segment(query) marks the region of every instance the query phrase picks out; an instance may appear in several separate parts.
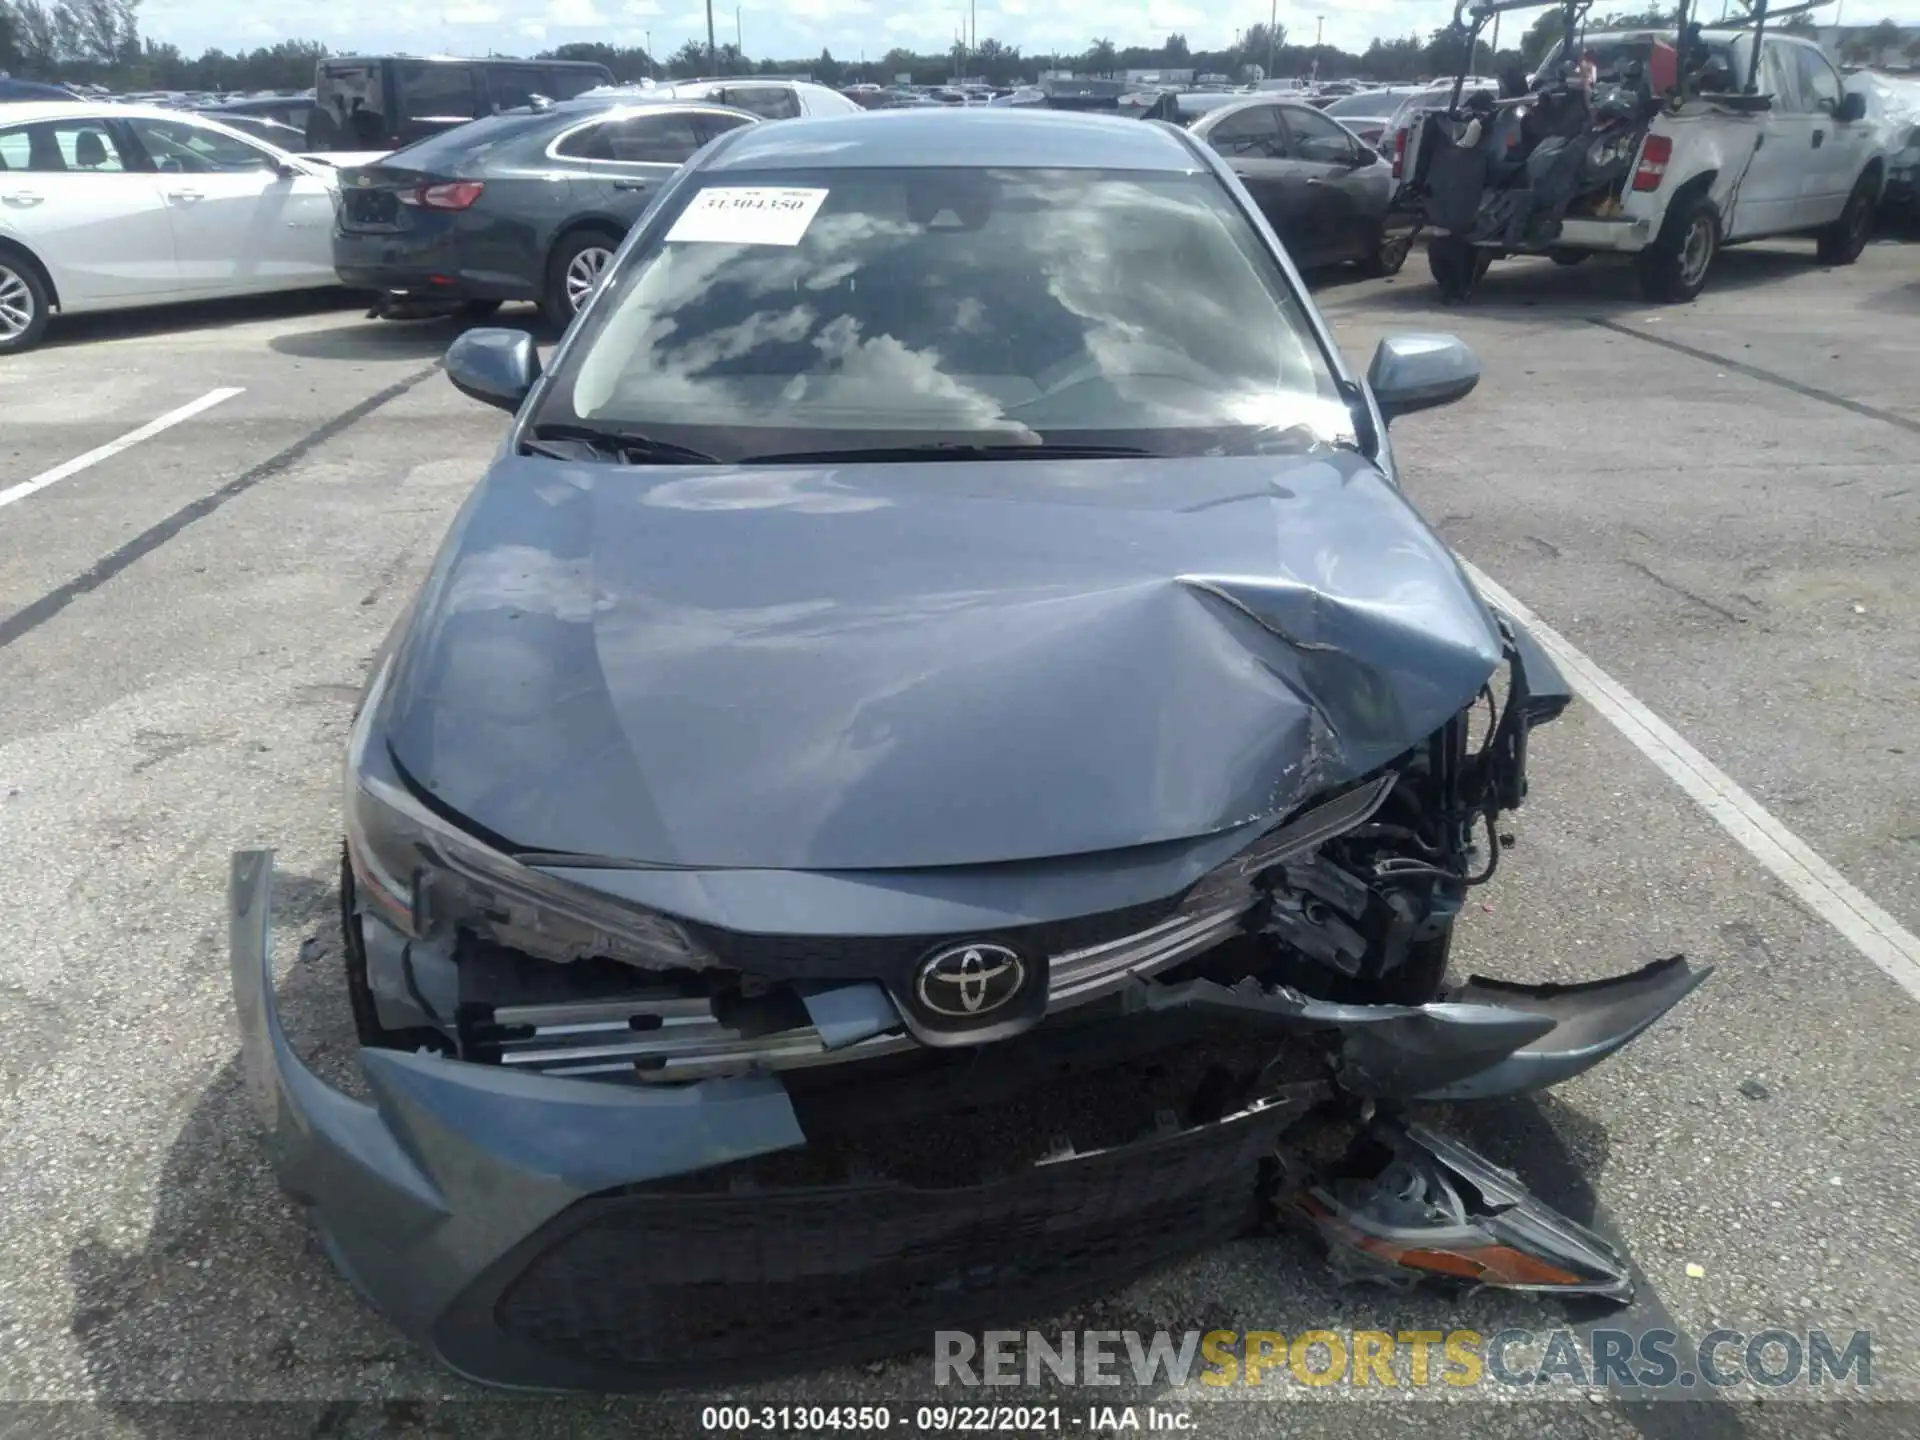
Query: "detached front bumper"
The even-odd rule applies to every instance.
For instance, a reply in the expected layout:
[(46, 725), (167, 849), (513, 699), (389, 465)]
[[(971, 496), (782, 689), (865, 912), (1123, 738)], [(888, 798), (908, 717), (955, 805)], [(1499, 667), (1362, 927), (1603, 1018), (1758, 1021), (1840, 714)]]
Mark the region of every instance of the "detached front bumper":
[(500, 240), (480, 242), (453, 226), (423, 231), (347, 231), (336, 228), (331, 241), (336, 276), (349, 288), (399, 295), (412, 299), (456, 301), (479, 300), (523, 301), (540, 299), (541, 288), (536, 279), (542, 261), (529, 242), (524, 253)]
[[(453, 1370), (486, 1383), (528, 1389), (634, 1390), (775, 1373), (916, 1349), (937, 1329), (965, 1329), (1044, 1314), (1259, 1224), (1261, 1194), (1289, 1129), (1336, 1090), (1376, 1100), (1489, 1098), (1534, 1091), (1587, 1070), (1643, 1032), (1706, 977), (1678, 957), (1590, 986), (1512, 986), (1477, 979), (1426, 1006), (1352, 1005), (1313, 1000), (1283, 986), (1130, 980), (1109, 1023), (1035, 1031), (988, 1046), (996, 1065), (968, 1064), (968, 1052), (926, 1050), (884, 1076), (864, 1063), (654, 1086), (571, 1079), (432, 1055), (362, 1049), (370, 1104), (331, 1090), (294, 1053), (277, 1016), (270, 963), (271, 852), (250, 851), (233, 857), (229, 938), (245, 1075), (283, 1187), (310, 1212), (334, 1262), (381, 1312)], [(1602, 1294), (1619, 1289), (1603, 1252), (1572, 1231), (1576, 1255), (1599, 1258), (1570, 1279)], [(824, 1105), (814, 1082), (838, 1069), (862, 1103)], [(1136, 1041), (1159, 1088), (1134, 1090), (1119, 1067)], [(1170, 1048), (1154, 1026), (1212, 1026)], [(1382, 1240), (1424, 1256), (1403, 1225)], [(1512, 1281), (1489, 1262), (1483, 1284)], [(1206, 1079), (1231, 1082), (1208, 1101)]]
[(933, 1331), (1040, 1313), (1257, 1224), (1258, 1174), (1287, 1130), (1326, 1087), (1298, 1086), (1204, 1123), (1166, 1117), (1156, 1133), (1102, 1149), (1064, 1150), (975, 1184), (818, 1183), (800, 1162), (767, 1187), (742, 1162), (811, 1148), (785, 1084), (770, 1075), (650, 1087), (553, 1078), (422, 1054), (361, 1050), (371, 1104), (333, 1091), (294, 1054), (278, 1018), (270, 967), (271, 852), (248, 851), (233, 857), (229, 940), (246, 1078), (283, 1187), (310, 1212), (332, 1258), (371, 1303), (450, 1368), (478, 1381), (517, 1388), (629, 1390), (785, 1371), (923, 1346)]

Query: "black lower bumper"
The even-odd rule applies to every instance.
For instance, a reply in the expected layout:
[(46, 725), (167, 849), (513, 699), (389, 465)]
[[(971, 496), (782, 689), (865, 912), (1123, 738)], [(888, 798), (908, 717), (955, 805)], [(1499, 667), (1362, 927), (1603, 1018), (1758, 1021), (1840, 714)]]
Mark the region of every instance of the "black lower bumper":
[(537, 301), (541, 296), (540, 257), (532, 252), (510, 264), (501, 243), (474, 239), (458, 230), (448, 229), (424, 233), (335, 231), (332, 244), (335, 270), (344, 286), (420, 300), (466, 301), (471, 300)]

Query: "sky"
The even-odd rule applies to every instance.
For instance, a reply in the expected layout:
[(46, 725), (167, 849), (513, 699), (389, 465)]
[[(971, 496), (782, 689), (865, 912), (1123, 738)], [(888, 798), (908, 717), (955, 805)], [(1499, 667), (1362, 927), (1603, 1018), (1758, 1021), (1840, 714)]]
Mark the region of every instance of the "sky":
[[(243, 51), (290, 37), (317, 40), (336, 50), (523, 54), (578, 39), (646, 46), (664, 57), (689, 38), (706, 39), (706, 10), (698, 0), (380, 0), (275, 0), (270, 6), (233, 0), (142, 0), (142, 32), (196, 54), (209, 47)], [(1018, 45), (1028, 55), (1082, 52), (1099, 36), (1126, 44), (1156, 44), (1176, 30), (1197, 50), (1226, 47), (1240, 29), (1269, 19), (1268, 1), (1198, 0), (986, 0), (977, 9), (976, 35)], [(815, 57), (824, 46), (841, 60), (875, 59), (895, 45), (927, 53), (950, 47), (965, 15), (962, 0), (784, 0), (739, 8), (739, 35), (749, 57)], [(1312, 43), (1318, 14), (1323, 14), (1325, 43), (1360, 52), (1372, 38), (1429, 32), (1451, 17), (1452, 0), (1348, 0), (1338, 7), (1278, 4), (1278, 17), (1293, 43)], [(1845, 0), (1818, 16), (1820, 23), (1870, 23), (1885, 16), (1920, 23), (1920, 0)], [(735, 39), (735, 8), (730, 0), (715, 0), (715, 37), (723, 44)], [(1525, 12), (1504, 22), (1523, 26), (1534, 17)]]

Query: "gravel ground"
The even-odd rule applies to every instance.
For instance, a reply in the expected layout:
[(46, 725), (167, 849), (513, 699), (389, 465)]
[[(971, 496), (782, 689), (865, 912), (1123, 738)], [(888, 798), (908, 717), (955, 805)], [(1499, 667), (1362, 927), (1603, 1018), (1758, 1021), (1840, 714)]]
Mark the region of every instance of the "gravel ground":
[[(369, 323), (338, 296), (78, 322), (0, 370), (0, 486), (33, 476), (219, 386), (245, 386), (236, 398), (0, 513), (0, 835), (23, 862), (0, 902), (9, 937), (0, 978), (0, 1435), (586, 1435), (694, 1433), (705, 1395), (655, 1402), (501, 1401), (441, 1371), (359, 1304), (272, 1184), (240, 1091), (225, 960), (224, 883), (230, 850), (265, 843), (279, 850), (282, 1005), (301, 1047), (325, 1073), (350, 1072), (352, 1044), (332, 926), (339, 754), (363, 671), (500, 435), (504, 417), (459, 398), (433, 369), (452, 327)], [(1496, 267), (1473, 307), (1438, 311), (1418, 257), (1398, 281), (1324, 284), (1319, 298), (1356, 364), (1387, 331), (1452, 329), (1480, 351), (1487, 378), (1470, 400), (1395, 428), (1409, 494), (1456, 549), (1527, 603), (1908, 928), (1920, 927), (1920, 621), (1910, 575), (1920, 544), (1920, 248), (1879, 243), (1852, 269), (1822, 270), (1805, 245), (1735, 249), (1695, 306), (1645, 309), (1624, 270), (1517, 262)], [(1475, 1435), (1853, 1435), (1914, 1433), (1920, 1009), (1585, 705), (1536, 743), (1532, 793), (1500, 875), (1463, 927), (1463, 965), (1512, 978), (1591, 978), (1681, 950), (1720, 969), (1704, 990), (1622, 1056), (1541, 1101), (1446, 1117), (1554, 1200), (1618, 1232), (1644, 1281), (1620, 1327), (1872, 1330), (1874, 1397), (1803, 1403), (1807, 1390), (1733, 1390), (1710, 1403), (1526, 1402), (1425, 1389), (1417, 1423)], [(1513, 1296), (1444, 1297), (1341, 1288), (1300, 1241), (1274, 1237), (1225, 1246), (1038, 1328), (1497, 1329), (1574, 1324), (1563, 1311)], [(1280, 1392), (1192, 1388), (1157, 1399), (1204, 1436), (1403, 1433), (1409, 1392), (1282, 1385)], [(933, 1398), (923, 1357), (732, 1391), (752, 1404), (910, 1404)], [(1065, 1428), (1100, 1433), (1083, 1391), (1056, 1393)]]

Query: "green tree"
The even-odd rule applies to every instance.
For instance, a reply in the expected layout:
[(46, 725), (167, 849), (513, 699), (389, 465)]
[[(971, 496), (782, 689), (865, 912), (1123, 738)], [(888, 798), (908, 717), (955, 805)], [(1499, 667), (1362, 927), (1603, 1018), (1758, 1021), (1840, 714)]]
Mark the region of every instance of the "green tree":
[(1562, 39), (1564, 32), (1564, 21), (1559, 11), (1555, 9), (1543, 12), (1531, 23), (1521, 39), (1519, 48), (1529, 69), (1537, 67), (1556, 43)]
[(1870, 60), (1877, 62), (1898, 51), (1903, 37), (1901, 27), (1891, 19), (1884, 19), (1873, 27), (1867, 38), (1870, 50)]
[(708, 60), (706, 47), (703, 42), (689, 38), (668, 60), (668, 72), (675, 78), (693, 78), (703, 73), (707, 68)]
[(1655, 30), (1673, 27), (1677, 22), (1677, 8), (1650, 7), (1640, 10), (1608, 13), (1596, 20), (1590, 19), (1584, 27), (1588, 30), (1597, 32), (1616, 31)]
[(1161, 48), (1161, 53), (1167, 66), (1171, 68), (1183, 67), (1191, 57), (1188, 42), (1184, 34), (1176, 32), (1168, 35)]
[(1094, 75), (1103, 76), (1112, 74), (1115, 68), (1117, 56), (1115, 44), (1109, 39), (1097, 37), (1084, 57), (1085, 68)]
[(819, 57), (811, 67), (814, 79), (824, 85), (838, 87), (843, 81), (843, 65), (833, 57), (828, 49), (823, 47)]
[(20, 58), (19, 65), (22, 74), (45, 80), (56, 78), (61, 61), (59, 28), (55, 20), (53, 9), (37, 0), (18, 0), (13, 9), (15, 37), (14, 42)]
[(999, 85), (1010, 84), (1022, 77), (1023, 63), (1018, 46), (1009, 46), (991, 37), (978, 43), (971, 60), (971, 69), (990, 84)]

